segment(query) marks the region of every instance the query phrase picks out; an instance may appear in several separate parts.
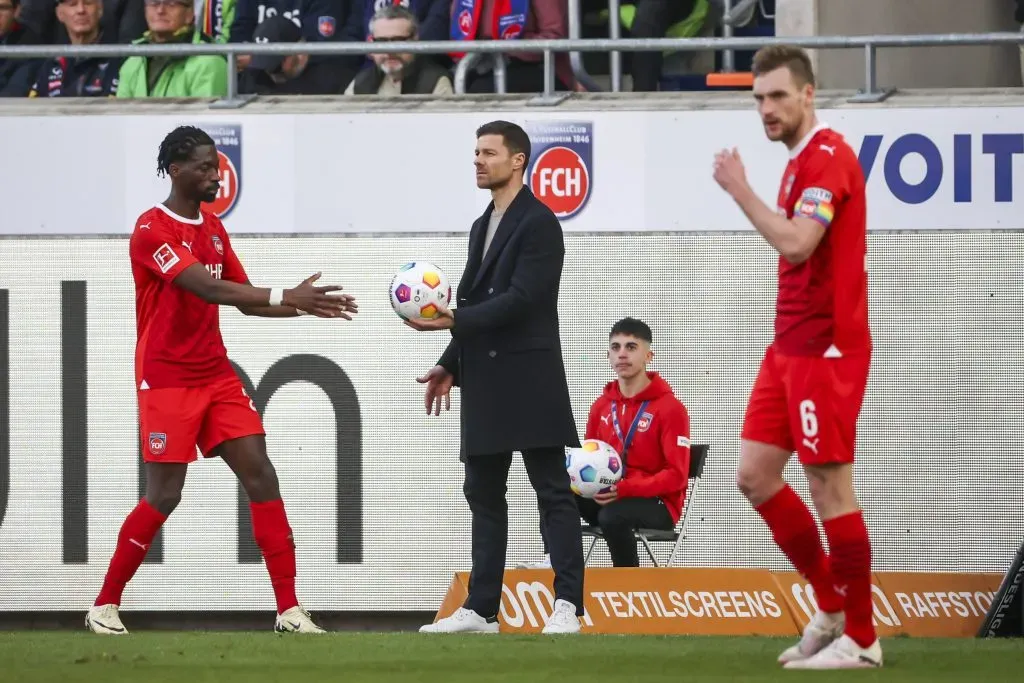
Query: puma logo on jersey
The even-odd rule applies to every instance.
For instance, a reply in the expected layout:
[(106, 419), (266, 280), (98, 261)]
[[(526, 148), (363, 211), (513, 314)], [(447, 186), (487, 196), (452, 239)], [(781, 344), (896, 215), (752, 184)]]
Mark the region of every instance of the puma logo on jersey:
[(192, 247), (190, 242), (188, 242), (182, 241), (182, 245), (192, 253)]
[(822, 144), (821, 146), (820, 144), (820, 149), (825, 151), (834, 156), (835, 152), (835, 147), (833, 146), (829, 146)]
[(818, 444), (821, 438), (815, 438), (813, 441), (807, 438), (803, 438), (803, 444), (816, 455), (818, 454)]

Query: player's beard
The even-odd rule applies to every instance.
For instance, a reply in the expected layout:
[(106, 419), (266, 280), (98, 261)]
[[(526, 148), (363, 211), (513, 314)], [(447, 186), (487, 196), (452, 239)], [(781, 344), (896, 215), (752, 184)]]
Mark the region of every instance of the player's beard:
[(202, 201), (208, 203), (215, 201), (217, 197), (219, 190), (219, 184), (212, 186), (212, 188), (203, 193), (202, 197)]

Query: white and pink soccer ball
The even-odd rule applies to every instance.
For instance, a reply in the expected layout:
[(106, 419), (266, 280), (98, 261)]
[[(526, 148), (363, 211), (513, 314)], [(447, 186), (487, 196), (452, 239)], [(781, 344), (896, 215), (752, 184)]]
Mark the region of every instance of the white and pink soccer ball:
[(566, 468), (570, 478), (570, 487), (574, 493), (585, 498), (593, 498), (596, 494), (604, 491), (621, 480), (623, 473), (623, 462), (616, 450), (606, 442), (595, 439), (587, 439), (582, 442), (580, 447), (566, 448)]

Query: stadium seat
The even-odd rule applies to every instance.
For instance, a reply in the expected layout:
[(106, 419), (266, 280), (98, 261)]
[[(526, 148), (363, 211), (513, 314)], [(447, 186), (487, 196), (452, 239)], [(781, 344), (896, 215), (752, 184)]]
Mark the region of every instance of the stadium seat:
[[(665, 567), (671, 567), (678, 553), (681, 542), (686, 536), (687, 523), (693, 500), (703, 473), (707, 457), (710, 449), (709, 445), (692, 445), (688, 477), (689, 491), (685, 498), (683, 512), (675, 530), (648, 529), (636, 529), (634, 532), (637, 542), (642, 543), (648, 555), (656, 567), (660, 567), (650, 543), (673, 543), (673, 547)], [(587, 565), (598, 540), (604, 537), (600, 527), (584, 525), (582, 529), (583, 538), (592, 538), (585, 557), (585, 565)]]

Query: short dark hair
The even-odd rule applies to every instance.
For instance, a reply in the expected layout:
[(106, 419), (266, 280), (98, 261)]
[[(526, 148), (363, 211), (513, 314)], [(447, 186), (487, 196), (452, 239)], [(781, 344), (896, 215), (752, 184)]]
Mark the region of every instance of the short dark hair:
[(163, 176), (169, 173), (171, 163), (186, 161), (198, 146), (216, 146), (211, 136), (200, 128), (189, 126), (180, 126), (169, 133), (161, 143), (158, 154), (157, 167), (157, 176)]
[(753, 57), (752, 72), (754, 78), (782, 67), (788, 68), (794, 79), (801, 86), (808, 84), (815, 86), (815, 75), (808, 53), (802, 47), (789, 45), (768, 45), (758, 50)]
[(531, 143), (528, 135), (523, 128), (512, 122), (498, 120), (484, 124), (477, 129), (476, 134), (477, 138), (487, 135), (497, 135), (501, 136), (505, 145), (509, 150), (511, 154), (521, 153), (525, 155), (524, 171), (530, 162), (531, 154)]
[(653, 342), (653, 337), (651, 329), (647, 324), (640, 320), (632, 317), (627, 317), (620, 320), (613, 325), (609, 334), (609, 339), (617, 335), (626, 335), (647, 341), (649, 343)]

